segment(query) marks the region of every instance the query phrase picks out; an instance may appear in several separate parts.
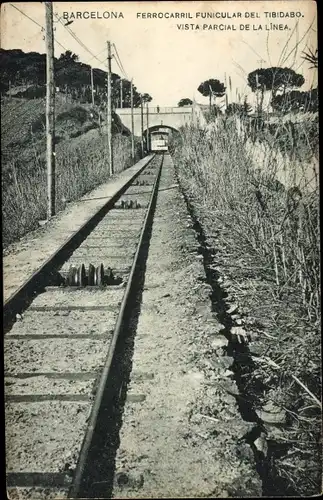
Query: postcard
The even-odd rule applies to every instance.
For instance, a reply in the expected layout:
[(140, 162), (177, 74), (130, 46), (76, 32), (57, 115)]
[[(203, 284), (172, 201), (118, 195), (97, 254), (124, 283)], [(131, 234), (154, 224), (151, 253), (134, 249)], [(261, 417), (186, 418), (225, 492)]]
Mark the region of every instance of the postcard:
[(320, 241), (318, 117), (318, 30), (316, 2), (310, 0), (184, 1), (4, 2), (1, 7), (1, 134), (4, 320), (4, 359), (6, 491), (11, 500), (82, 498), (218, 498), (317, 496), (321, 491), (321, 432)]

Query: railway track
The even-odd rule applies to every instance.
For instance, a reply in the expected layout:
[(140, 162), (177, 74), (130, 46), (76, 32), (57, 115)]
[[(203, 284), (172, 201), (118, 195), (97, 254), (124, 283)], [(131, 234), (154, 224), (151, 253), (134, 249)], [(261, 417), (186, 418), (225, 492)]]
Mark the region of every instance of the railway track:
[(95, 455), (98, 441), (109, 440), (109, 419), (116, 395), (120, 395), (122, 385), (118, 379), (119, 363), (132, 309), (136, 302), (137, 285), (140, 281), (156, 202), (164, 156), (157, 155), (127, 183), (114, 198), (84, 224), (4, 305), (5, 333), (4, 345), (5, 355), (5, 390), (7, 489), (11, 498), (59, 498), (95, 497), (99, 490), (96, 486), (105, 479), (95, 467)]

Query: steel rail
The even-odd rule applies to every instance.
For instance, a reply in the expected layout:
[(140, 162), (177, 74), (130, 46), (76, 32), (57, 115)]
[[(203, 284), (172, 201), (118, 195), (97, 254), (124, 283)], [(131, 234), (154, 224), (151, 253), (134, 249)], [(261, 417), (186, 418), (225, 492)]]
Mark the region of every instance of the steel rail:
[(155, 200), (157, 196), (160, 177), (164, 160), (164, 154), (162, 159), (153, 188), (149, 204), (144, 221), (129, 277), (117, 319), (113, 335), (102, 372), (89, 420), (88, 426), (86, 431), (71, 487), (69, 491), (68, 498), (83, 498), (82, 493), (84, 478), (83, 476), (93, 437), (105, 389), (112, 370), (113, 361), (115, 355), (118, 338), (122, 329), (125, 315), (133, 287), (136, 270), (140, 253), (144, 239), (150, 220)]
[(35, 294), (44, 284), (54, 270), (67, 260), (69, 256), (82, 242), (88, 235), (92, 229), (106, 214), (113, 207), (115, 203), (133, 182), (151, 162), (157, 156), (152, 154), (152, 157), (109, 199), (106, 203), (66, 240), (62, 244), (26, 281), (8, 298), (3, 307), (3, 311), (4, 333), (14, 320), (17, 313), (21, 313), (29, 305), (31, 300)]

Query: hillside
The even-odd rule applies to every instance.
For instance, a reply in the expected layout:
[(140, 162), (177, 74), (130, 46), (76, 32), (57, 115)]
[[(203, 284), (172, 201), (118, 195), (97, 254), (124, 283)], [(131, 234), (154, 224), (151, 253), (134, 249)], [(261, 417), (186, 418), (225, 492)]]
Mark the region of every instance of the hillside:
[[(46, 96), (46, 55), (33, 52), (24, 52), (19, 49), (8, 50), (0, 49), (0, 86), (1, 96), (22, 97), (30, 99)], [(61, 94), (82, 103), (91, 103), (92, 99), (91, 78), (91, 69), (93, 73), (94, 100), (96, 105), (104, 105), (106, 101), (106, 72), (101, 69), (92, 67), (79, 61), (78, 55), (68, 50), (54, 60), (55, 84)], [(115, 73), (111, 73), (112, 91), (112, 101), (113, 107), (117, 107), (120, 102), (120, 87), (121, 81), (123, 88), (123, 103), (124, 107), (130, 106), (130, 92), (131, 82)], [(140, 106), (141, 96), (147, 103), (153, 98), (147, 93), (139, 92), (133, 84), (133, 93), (134, 107)]]
[[(38, 221), (46, 218), (47, 199), (46, 156), (46, 55), (33, 52), (24, 52), (19, 49), (6, 50), (0, 49), (1, 128), (3, 211), (3, 243), (5, 247), (38, 226)], [(102, 133), (106, 114), (106, 72), (79, 61), (78, 55), (68, 50), (53, 61), (56, 91), (55, 106), (55, 156), (57, 189), (56, 198), (57, 211), (63, 209), (68, 201), (75, 200), (99, 184), (106, 181), (109, 176), (109, 168), (106, 147), (106, 136)], [(120, 171), (131, 164), (131, 146), (129, 136), (130, 132), (122, 124), (118, 116), (112, 113), (113, 146), (115, 157), (115, 170)], [(130, 106), (131, 82), (112, 72), (112, 109), (116, 108), (120, 103), (120, 86), (122, 81), (123, 91), (123, 107)], [(142, 100), (147, 103), (153, 98), (147, 93), (140, 93), (133, 84), (134, 107), (140, 106)], [(91, 75), (93, 71), (94, 106), (92, 104)]]
[[(6, 171), (6, 164), (12, 160), (27, 162), (34, 158), (36, 152), (38, 156), (44, 153), (46, 148), (45, 135), (45, 98), (38, 98), (29, 100), (22, 98), (13, 98), (11, 99), (2, 99), (1, 106), (1, 113), (2, 117), (1, 128), (1, 141), (3, 170)], [(63, 140), (72, 139), (81, 135), (92, 129), (99, 128), (100, 124), (99, 117), (99, 107), (93, 110), (90, 105), (85, 103), (81, 104), (77, 102), (71, 103), (67, 103), (65, 97), (58, 95), (56, 98), (56, 126), (55, 130), (56, 144)], [(113, 132), (125, 134), (129, 133), (115, 114), (113, 120)], [(101, 121), (104, 122), (104, 113), (101, 112)]]
[[(2, 162), (3, 214), (3, 245), (6, 247), (29, 231), (38, 227), (38, 221), (46, 218), (46, 146), (45, 123), (45, 98), (27, 99), (14, 97), (1, 99), (1, 112), (2, 116), (1, 131)], [(57, 210), (63, 209), (68, 201), (75, 200), (99, 184), (106, 181), (109, 176), (108, 160), (106, 154), (106, 135), (101, 133), (101, 126), (104, 122), (104, 114), (97, 105), (93, 110), (90, 104), (75, 101), (66, 103), (66, 97), (58, 94), (56, 100), (55, 148), (57, 192), (56, 198)], [(131, 164), (130, 154), (131, 150), (129, 132), (122, 124), (118, 116), (113, 114), (113, 137), (116, 171), (122, 170)]]

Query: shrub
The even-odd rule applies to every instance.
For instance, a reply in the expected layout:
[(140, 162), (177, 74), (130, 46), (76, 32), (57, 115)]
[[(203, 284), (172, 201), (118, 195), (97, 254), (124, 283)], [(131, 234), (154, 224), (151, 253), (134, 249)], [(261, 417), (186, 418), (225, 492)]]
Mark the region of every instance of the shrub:
[[(6, 165), (5, 175), (2, 180), (3, 194), (3, 246), (5, 247), (28, 232), (38, 227), (38, 221), (46, 218), (47, 200), (47, 185), (45, 157), (44, 153), (36, 153), (35, 160), (27, 166), (15, 160)], [(56, 203), (58, 211), (65, 207), (65, 200), (73, 201), (102, 183), (106, 182), (109, 177), (109, 168), (106, 150), (106, 137), (99, 135), (95, 130), (72, 141), (63, 141), (56, 146), (56, 174), (57, 194)], [(115, 171), (119, 172), (131, 165), (130, 157), (131, 147), (129, 138), (118, 136), (114, 136)]]
[[(246, 312), (244, 320), (246, 325), (250, 320), (251, 330), (258, 328), (257, 340), (251, 345), (255, 358), (253, 371), (245, 381), (248, 398), (255, 396), (255, 404), (270, 400), (287, 412), (288, 422), (279, 434), (275, 449), (286, 451), (273, 454), (274, 462), (272, 466), (278, 484), (282, 479), (296, 495), (317, 494), (320, 487), (321, 469), (320, 465), (321, 451), (320, 441), (321, 411), (319, 404), (321, 382), (320, 361), (320, 285), (319, 200), (318, 183), (285, 185), (277, 179), (278, 165), (275, 157), (278, 141), (272, 140), (263, 156), (255, 156), (255, 143), (248, 149), (249, 133), (238, 133), (234, 120), (219, 118), (216, 130), (187, 127), (182, 130), (181, 141), (170, 144), (179, 179), (195, 211), (212, 234), (217, 234), (215, 243), (217, 272), (221, 272), (230, 283), (230, 293)], [(293, 172), (296, 156), (316, 161), (314, 143), (305, 140), (285, 149), (284, 168)], [(307, 139), (309, 130), (305, 127), (296, 133)], [(256, 394), (260, 381), (264, 391), (263, 395)]]

